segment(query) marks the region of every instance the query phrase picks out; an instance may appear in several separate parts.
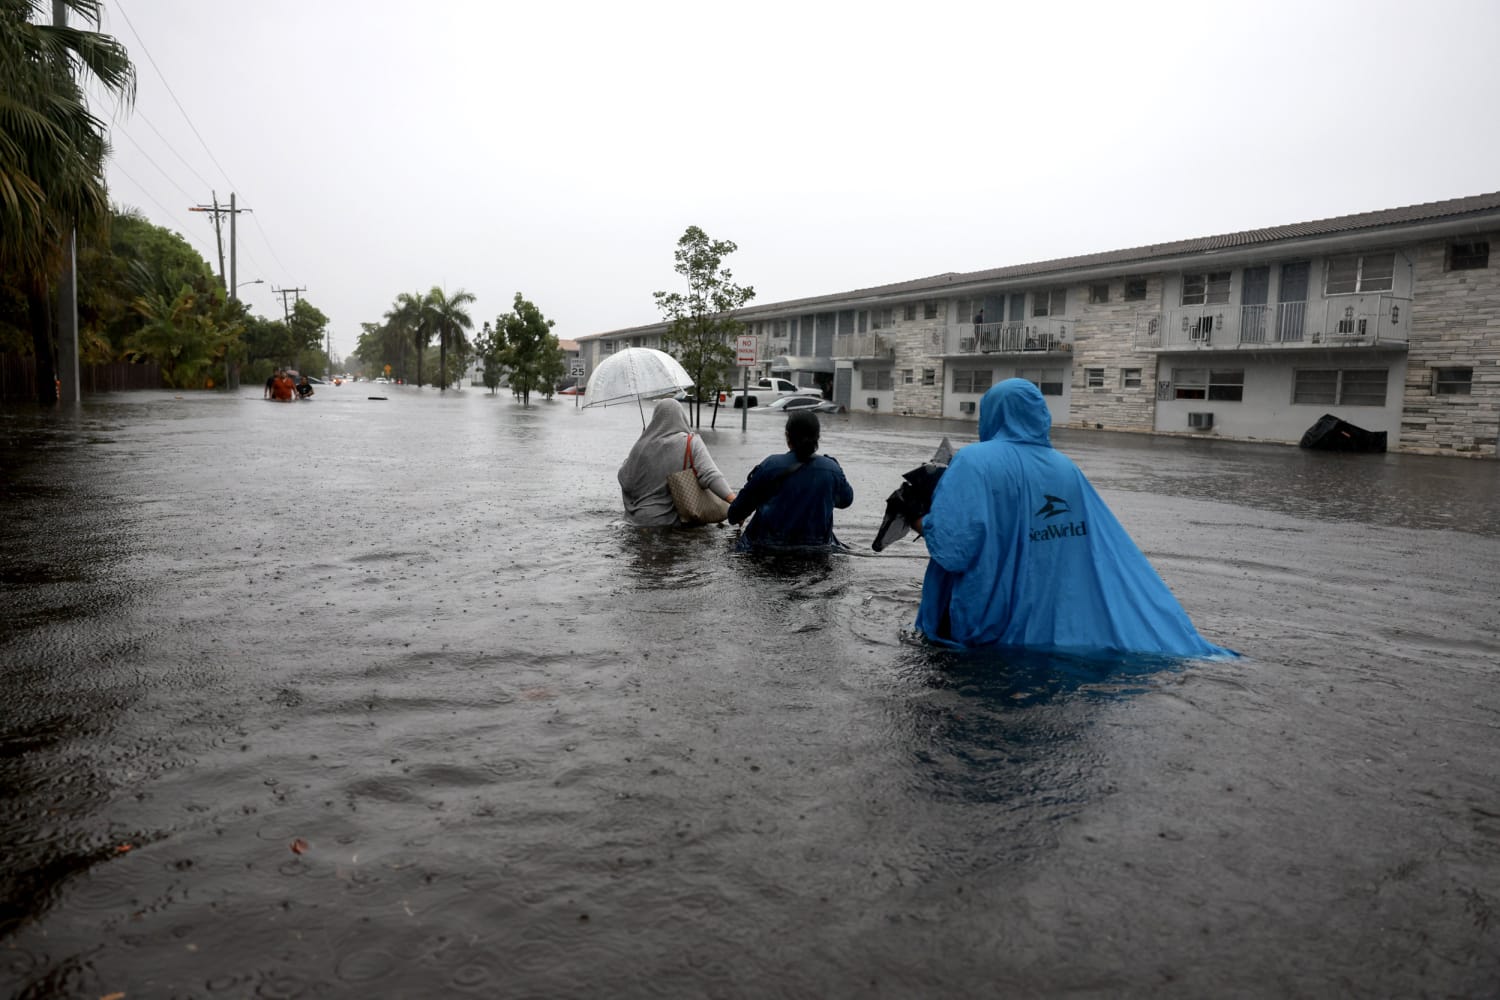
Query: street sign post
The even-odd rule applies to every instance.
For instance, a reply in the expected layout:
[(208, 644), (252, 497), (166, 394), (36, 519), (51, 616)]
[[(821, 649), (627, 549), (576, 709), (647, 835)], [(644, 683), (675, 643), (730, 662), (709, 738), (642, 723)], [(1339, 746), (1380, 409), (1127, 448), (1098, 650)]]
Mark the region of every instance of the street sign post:
[(753, 367), (756, 363), (758, 340), (756, 335), (743, 335), (737, 337), (736, 356), (736, 365), (740, 367)]
[[(587, 361), (581, 358), (571, 358), (569, 362), (569, 375), (574, 381), (574, 389), (577, 390), (583, 387), (588, 368)], [(579, 394), (576, 390), (574, 394), (576, 409), (579, 405)]]
[(740, 401), (742, 412), (742, 433), (747, 429), (748, 413), (748, 381), (749, 371), (757, 362), (757, 354), (758, 338), (754, 335), (741, 335), (736, 338), (736, 365), (742, 368), (742, 394)]

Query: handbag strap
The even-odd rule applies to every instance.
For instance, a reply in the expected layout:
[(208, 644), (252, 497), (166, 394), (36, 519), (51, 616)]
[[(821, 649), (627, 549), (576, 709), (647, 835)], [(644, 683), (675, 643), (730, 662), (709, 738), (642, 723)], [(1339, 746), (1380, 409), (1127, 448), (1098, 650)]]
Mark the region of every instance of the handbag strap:
[(696, 476), (696, 469), (691, 449), (693, 435), (690, 432), (687, 437), (684, 460), (682, 468), (685, 470), (691, 468)]

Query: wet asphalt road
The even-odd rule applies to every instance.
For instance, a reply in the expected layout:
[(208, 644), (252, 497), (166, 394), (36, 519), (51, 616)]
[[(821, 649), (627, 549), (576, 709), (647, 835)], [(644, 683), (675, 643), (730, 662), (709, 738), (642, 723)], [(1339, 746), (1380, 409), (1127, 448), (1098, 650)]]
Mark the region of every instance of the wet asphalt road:
[[(0, 708), (0, 994), (31, 997), (612, 996), (1490, 996), (1500, 992), (1500, 463), (1389, 456), (1315, 455), (1285, 448), (1059, 430), (1054, 441), (1081, 464), (1208, 638), (1246, 654), (1240, 662), (1175, 665), (935, 653), (903, 639), (917, 606), (925, 550), (913, 539), (870, 553), (886, 493), (947, 434), (967, 444), (973, 425), (872, 416), (827, 417), (823, 450), (841, 459), (857, 496), (836, 527), (854, 553), (822, 560), (765, 562), (729, 555), (732, 528), (647, 533), (622, 523), (614, 472), (641, 427), (636, 412), (395, 387), (326, 386), (309, 405), (220, 395), (126, 394), (92, 399), (74, 413), (0, 408), (0, 664), (5, 680)], [(705, 439), (732, 481), (781, 444), (777, 417), (728, 415)]]

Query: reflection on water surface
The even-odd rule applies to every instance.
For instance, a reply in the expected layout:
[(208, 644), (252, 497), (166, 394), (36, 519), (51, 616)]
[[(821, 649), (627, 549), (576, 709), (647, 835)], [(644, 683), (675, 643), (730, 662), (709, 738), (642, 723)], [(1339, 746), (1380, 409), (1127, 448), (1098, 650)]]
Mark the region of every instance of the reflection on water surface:
[[(807, 561), (733, 556), (731, 528), (651, 533), (623, 523), (614, 472), (641, 427), (635, 413), (393, 387), (385, 403), (343, 386), (304, 406), (268, 406), (255, 397), (140, 394), (92, 399), (76, 414), (0, 409), (0, 657), (7, 681), (0, 705), (3, 985), (10, 995), (996, 996), (1070, 993), (1219, 995), (1486, 994), (1500, 978), (1491, 919), (1500, 900), (1495, 674), (1500, 557), (1495, 465), (1059, 431), (1057, 442), (1080, 462), (1208, 637), (1247, 654), (1237, 663), (1092, 662), (1008, 653), (956, 655), (910, 642), (924, 560), (918, 539), (869, 552), (887, 493), (947, 433), (961, 444), (973, 425), (831, 415), (823, 435), (857, 492), (836, 528), (852, 552)], [(717, 462), (734, 479), (781, 445), (776, 420), (704, 431)]]

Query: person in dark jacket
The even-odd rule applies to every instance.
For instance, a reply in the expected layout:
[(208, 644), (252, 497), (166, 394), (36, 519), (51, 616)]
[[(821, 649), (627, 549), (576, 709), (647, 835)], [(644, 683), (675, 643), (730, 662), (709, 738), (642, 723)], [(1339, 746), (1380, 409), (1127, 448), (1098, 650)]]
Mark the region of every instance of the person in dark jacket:
[(833, 510), (847, 508), (853, 503), (853, 491), (836, 459), (817, 453), (821, 426), (815, 413), (799, 411), (789, 415), (785, 431), (789, 452), (768, 457), (754, 468), (729, 508), (728, 521), (737, 525), (751, 518), (734, 547), (739, 551), (843, 547), (833, 533)]

